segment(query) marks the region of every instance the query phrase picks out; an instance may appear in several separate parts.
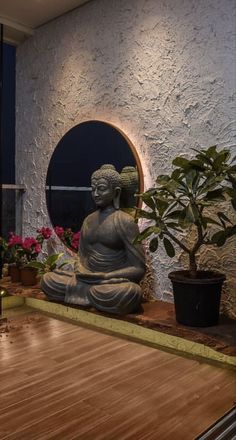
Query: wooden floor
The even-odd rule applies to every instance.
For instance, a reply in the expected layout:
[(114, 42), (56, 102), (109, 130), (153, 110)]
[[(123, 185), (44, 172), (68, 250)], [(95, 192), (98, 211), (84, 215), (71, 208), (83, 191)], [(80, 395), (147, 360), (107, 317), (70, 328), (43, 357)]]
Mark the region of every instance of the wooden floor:
[(192, 440), (232, 407), (236, 399), (236, 381), (235, 372), (184, 358), (149, 347), (90, 330), (37, 313), (30, 313), (14, 318), (0, 334), (0, 381), (1, 385), (0, 406), (0, 440), (142, 440)]
[[(174, 304), (156, 300), (156, 301), (147, 302), (142, 304), (142, 311), (139, 313), (122, 316), (105, 314), (92, 308), (86, 308), (87, 312), (91, 313), (95, 317), (98, 315), (110, 317), (119, 321), (127, 321), (139, 326), (170, 335), (179, 337), (188, 341), (195, 342), (211, 348), (215, 351), (232, 357), (236, 357), (236, 320), (220, 314), (219, 325), (204, 328), (198, 327), (190, 327), (182, 325), (176, 322), (175, 315)], [(15, 297), (33, 298), (45, 301), (50, 305), (53, 305), (47, 299), (45, 295), (41, 290), (39, 285), (26, 287), (19, 283), (11, 283), (10, 278), (7, 277), (1, 280), (1, 286), (6, 289), (9, 293)], [(85, 310), (83, 307), (75, 306), (70, 304), (70, 308), (73, 308)]]

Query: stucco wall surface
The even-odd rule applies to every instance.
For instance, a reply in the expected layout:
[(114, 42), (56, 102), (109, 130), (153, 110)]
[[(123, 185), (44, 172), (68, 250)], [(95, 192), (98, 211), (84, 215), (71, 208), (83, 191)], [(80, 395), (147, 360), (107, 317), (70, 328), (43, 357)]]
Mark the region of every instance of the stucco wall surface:
[[(168, 172), (171, 166), (171, 161), (176, 155), (191, 154), (191, 148), (218, 144), (220, 148), (227, 146), (236, 154), (235, 98), (236, 94), (235, 80), (236, 76), (235, 47), (236, 35), (236, 16), (234, 0), (94, 0), (82, 7), (38, 29), (35, 34), (17, 49), (17, 108), (16, 113), (17, 165), (17, 182), (25, 185), (27, 189), (24, 199), (23, 220), (24, 235), (34, 232), (38, 226), (50, 225), (45, 200), (45, 179), (50, 157), (60, 138), (73, 126), (85, 120), (98, 119), (113, 123), (123, 130), (136, 147), (142, 163), (146, 188), (153, 184), (157, 174)], [(154, 285), (155, 296), (171, 300), (171, 287), (167, 278), (168, 272), (180, 266), (180, 253), (171, 261), (161, 249), (151, 259), (152, 273), (150, 277)], [(236, 285), (235, 262), (235, 241), (231, 242), (221, 250), (209, 249), (201, 253), (201, 265), (224, 270), (228, 275), (228, 287), (232, 293)]]

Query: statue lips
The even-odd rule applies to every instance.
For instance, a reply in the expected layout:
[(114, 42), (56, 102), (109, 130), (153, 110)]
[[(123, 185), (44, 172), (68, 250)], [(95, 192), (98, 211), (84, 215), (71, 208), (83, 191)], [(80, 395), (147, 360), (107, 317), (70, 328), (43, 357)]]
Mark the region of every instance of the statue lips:
[(107, 200), (104, 198), (99, 196), (95, 196), (94, 198), (93, 196), (93, 199), (95, 203), (98, 208), (106, 208), (108, 205)]
[(102, 199), (99, 197), (93, 197), (95, 204), (97, 204), (101, 203)]
[(97, 208), (98, 209), (104, 208), (106, 206), (101, 198), (97, 198), (95, 199), (94, 197), (94, 201)]

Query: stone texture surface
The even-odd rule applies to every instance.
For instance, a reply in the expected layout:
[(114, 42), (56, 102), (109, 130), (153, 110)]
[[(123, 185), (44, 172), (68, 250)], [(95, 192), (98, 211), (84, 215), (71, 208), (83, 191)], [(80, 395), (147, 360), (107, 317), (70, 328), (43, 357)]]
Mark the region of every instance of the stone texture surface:
[[(221, 147), (228, 146), (236, 154), (235, 97), (236, 64), (235, 59), (235, 0), (123, 0), (96, 0), (38, 29), (34, 36), (17, 48), (17, 107), (16, 111), (17, 167), (17, 182), (26, 185), (27, 191), (24, 196), (23, 229), (25, 234), (32, 233), (40, 226), (50, 225), (45, 200), (45, 179), (50, 157), (60, 138), (73, 126), (85, 120), (98, 119), (113, 123), (123, 130), (136, 147), (142, 163), (146, 188), (153, 184), (156, 175), (169, 170), (172, 158), (179, 154), (191, 154), (191, 147), (208, 146), (217, 144)], [(236, 283), (235, 266), (235, 244), (233, 240), (222, 250), (208, 250), (201, 253), (201, 265), (214, 266), (227, 272), (229, 297), (231, 302)], [(167, 278), (168, 272), (180, 266), (180, 253), (171, 261), (161, 249), (156, 255), (151, 257), (151, 264), (154, 269), (153, 288), (157, 297), (171, 300), (171, 287)]]

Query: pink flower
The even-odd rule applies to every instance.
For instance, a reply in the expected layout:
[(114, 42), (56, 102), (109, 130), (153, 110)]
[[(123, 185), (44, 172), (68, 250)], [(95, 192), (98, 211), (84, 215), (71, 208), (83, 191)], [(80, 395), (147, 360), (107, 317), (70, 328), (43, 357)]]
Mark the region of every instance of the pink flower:
[(78, 231), (78, 232), (74, 234), (72, 240), (71, 247), (77, 251), (79, 247), (80, 235), (80, 231)]
[(77, 251), (78, 249), (78, 242), (76, 241), (72, 241), (71, 246), (71, 247)]
[(26, 237), (23, 242), (22, 245), (23, 249), (27, 250), (31, 250), (31, 248), (36, 246), (39, 243), (32, 237)]
[(48, 239), (50, 238), (52, 234), (52, 230), (50, 228), (46, 227), (42, 227), (42, 228), (37, 230), (38, 233), (41, 234), (44, 239)]
[(41, 241), (32, 237), (27, 237), (24, 239), (21, 237), (12, 232), (11, 231), (9, 240), (7, 244), (9, 249), (11, 253), (10, 256), (13, 262), (23, 264), (25, 264), (30, 261), (34, 259), (36, 259), (37, 255), (41, 252)]
[(41, 252), (41, 247), (37, 240), (35, 238), (31, 237), (26, 237), (22, 244), (22, 248), (27, 251), (28, 251), (29, 254), (37, 254)]
[(57, 234), (59, 238), (62, 238), (64, 234), (64, 228), (59, 226), (56, 226), (54, 229), (55, 233)]
[(21, 237), (16, 235), (12, 232), (10, 234), (10, 238), (8, 242), (8, 246), (11, 247), (18, 245), (22, 245), (22, 239)]
[(81, 234), (79, 230), (78, 232), (74, 233), (73, 240), (78, 240), (79, 241), (80, 240), (80, 236)]
[(35, 247), (35, 253), (37, 253), (37, 254), (41, 252), (41, 248), (40, 244), (36, 244)]
[(57, 225), (54, 229), (54, 230), (57, 235), (62, 241), (66, 246), (76, 251), (78, 250), (80, 237), (80, 231), (73, 233), (72, 229), (70, 228), (65, 228), (58, 226)]

